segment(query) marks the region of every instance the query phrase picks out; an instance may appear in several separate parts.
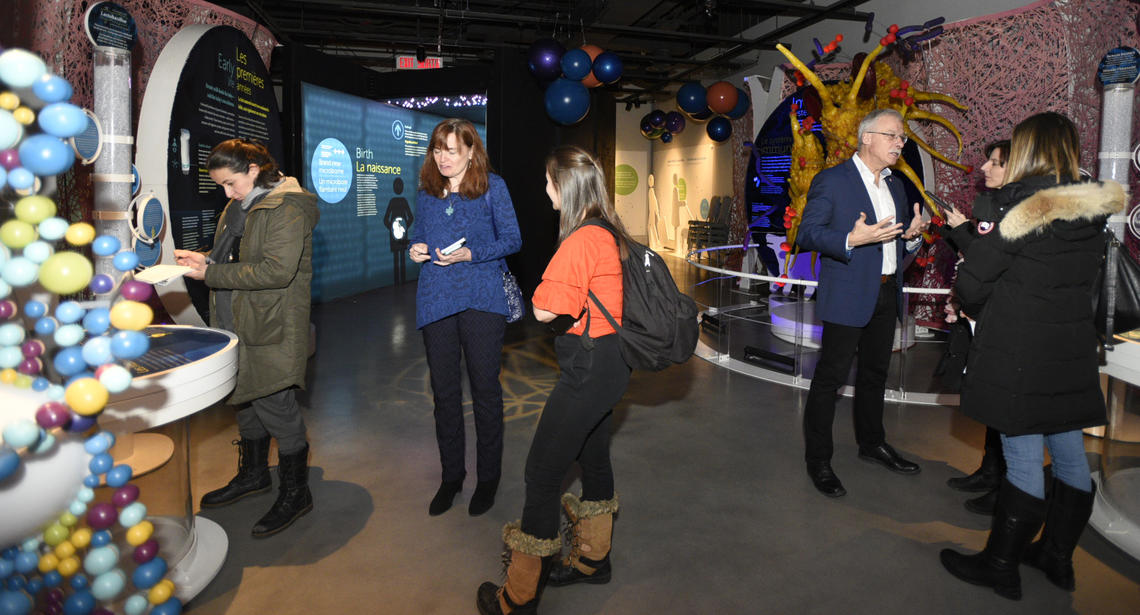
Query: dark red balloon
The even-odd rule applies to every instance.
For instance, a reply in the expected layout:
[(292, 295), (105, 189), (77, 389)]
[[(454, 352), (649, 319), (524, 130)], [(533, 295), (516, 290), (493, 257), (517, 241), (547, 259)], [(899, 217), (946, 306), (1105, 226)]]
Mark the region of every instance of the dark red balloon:
[(7, 149), (0, 152), (0, 166), (2, 166), (9, 171), (20, 166), (20, 162), (18, 153), (16, 149)]
[(94, 505), (89, 508), (86, 515), (87, 524), (94, 530), (100, 530), (107, 529), (114, 525), (118, 517), (118, 512), (113, 504), (106, 502), (102, 502)]
[(709, 109), (715, 113), (720, 114), (726, 114), (733, 110), (737, 103), (738, 97), (737, 87), (726, 81), (718, 81), (707, 88), (706, 101)]
[(138, 564), (143, 564), (152, 560), (158, 554), (159, 548), (159, 544), (155, 539), (151, 538), (136, 547), (132, 555), (133, 560)]
[(139, 488), (131, 483), (117, 488), (112, 497), (112, 501), (115, 506), (120, 509), (132, 503), (137, 500), (140, 492)]

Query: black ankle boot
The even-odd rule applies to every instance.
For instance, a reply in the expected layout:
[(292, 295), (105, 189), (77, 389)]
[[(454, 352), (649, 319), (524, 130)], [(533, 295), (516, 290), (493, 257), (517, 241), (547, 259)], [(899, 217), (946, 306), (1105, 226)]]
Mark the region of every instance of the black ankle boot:
[(499, 479), (495, 479), (490, 481), (479, 481), (469, 503), (469, 509), (468, 511), (470, 516), (478, 516), (485, 513), (493, 507), (499, 483)]
[(1090, 492), (1081, 491), (1054, 478), (1051, 493), (1048, 499), (1048, 510), (1041, 539), (1026, 548), (1021, 561), (1044, 572), (1053, 584), (1070, 592), (1075, 590), (1075, 578), (1072, 563), (1072, 555), (1091, 515), (1096, 491), (1095, 481)]
[(284, 530), (300, 517), (312, 510), (313, 500), (308, 485), (308, 467), (307, 460), (309, 448), (307, 442), (303, 449), (295, 453), (286, 455), (279, 454), (279, 463), (278, 468), (280, 483), (278, 496), (271, 509), (257, 522), (252, 531), (253, 537), (260, 538), (270, 536)]
[(992, 587), (998, 595), (1013, 600), (1020, 600), (1022, 593), (1018, 567), (1022, 552), (1040, 528), (1045, 512), (1045, 502), (1024, 492), (1003, 479), (991, 532), (984, 551), (973, 555), (965, 555), (950, 549), (943, 549), (940, 554), (941, 563), (952, 574), (960, 579), (973, 584)]
[(228, 505), (249, 495), (267, 492), (271, 487), (271, 480), (268, 468), (268, 455), (270, 447), (270, 436), (258, 439), (246, 439), (236, 440), (232, 443), (237, 445), (239, 457), (237, 475), (225, 486), (207, 493), (201, 499), (201, 508), (214, 508)]
[(449, 510), (452, 505), (454, 497), (462, 490), (463, 479), (453, 481), (443, 481), (429, 505), (429, 515), (434, 516), (440, 515)]

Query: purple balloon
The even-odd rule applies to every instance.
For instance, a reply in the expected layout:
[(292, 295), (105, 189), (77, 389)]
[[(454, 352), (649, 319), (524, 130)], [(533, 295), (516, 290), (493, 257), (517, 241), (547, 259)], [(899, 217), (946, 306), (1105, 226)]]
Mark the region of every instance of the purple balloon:
[(132, 557), (137, 564), (143, 564), (152, 560), (158, 554), (159, 544), (155, 539), (151, 538), (146, 541), (135, 548)]
[(551, 81), (559, 77), (562, 70), (560, 62), (565, 49), (562, 45), (553, 39), (546, 38), (537, 40), (532, 44), (529, 51), (528, 60), (530, 71), (538, 78), (543, 81)]
[(7, 149), (0, 152), (0, 166), (2, 166), (8, 171), (9, 171), (20, 166), (19, 155), (17, 149)]
[(16, 314), (17, 308), (16, 304), (12, 300), (6, 299), (1, 301), (0, 302), (0, 319), (5, 320), (9, 319)]
[(88, 509), (86, 516), (87, 525), (96, 530), (101, 530), (109, 528), (117, 521), (118, 513), (114, 505), (108, 502), (103, 502), (95, 504)]
[(105, 274), (96, 274), (88, 285), (91, 291), (96, 294), (104, 294), (109, 292), (114, 288), (114, 283), (111, 277)]
[(81, 433), (86, 431), (96, 424), (97, 418), (94, 416), (84, 416), (74, 412), (71, 412), (71, 420), (67, 427), (67, 431), (75, 433)]
[(139, 488), (135, 485), (131, 484), (127, 484), (117, 488), (112, 496), (112, 503), (119, 508), (123, 508), (137, 500), (140, 492)]
[(38, 425), (46, 430), (65, 426), (71, 419), (68, 408), (59, 402), (51, 401), (44, 404), (37, 409), (35, 416)]
[(135, 280), (131, 280), (123, 283), (121, 290), (123, 297), (129, 300), (142, 302), (148, 300), (152, 293), (153, 287), (149, 284)]
[(665, 127), (670, 133), (676, 134), (681, 133), (684, 129), (686, 124), (684, 115), (677, 111), (671, 111), (666, 114)]

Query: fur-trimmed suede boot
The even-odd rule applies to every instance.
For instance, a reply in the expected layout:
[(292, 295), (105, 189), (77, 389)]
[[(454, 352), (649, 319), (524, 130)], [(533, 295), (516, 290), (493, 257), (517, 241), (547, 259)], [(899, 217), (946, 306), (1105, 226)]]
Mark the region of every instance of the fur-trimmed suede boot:
[(201, 508), (217, 508), (233, 503), (246, 496), (266, 492), (271, 489), (271, 480), (268, 468), (268, 457), (270, 446), (270, 436), (258, 439), (243, 439), (232, 441), (238, 448), (238, 473), (225, 486), (207, 493), (201, 499)]
[(577, 583), (604, 584), (610, 582), (612, 571), (609, 556), (612, 538), (613, 516), (618, 509), (617, 497), (604, 501), (581, 500), (570, 492), (562, 495), (563, 507), (570, 523), (569, 532), (570, 552), (552, 569), (548, 583), (553, 586), (563, 586)]
[(500, 587), (491, 582), (485, 582), (477, 589), (477, 607), (480, 615), (535, 614), (554, 558), (561, 550), (560, 538), (542, 539), (522, 532), (519, 522), (512, 522), (503, 527), (503, 540), (508, 549), (509, 561), (506, 573), (506, 582)]
[(299, 518), (313, 509), (313, 500), (308, 484), (308, 462), (309, 445), (307, 444), (299, 451), (286, 455), (279, 454), (278, 459), (279, 463), (278, 468), (280, 483), (278, 496), (270, 510), (256, 523), (251, 532), (253, 537), (258, 538), (270, 536), (284, 530)]
[(940, 554), (942, 564), (952, 574), (962, 580), (977, 585), (992, 587), (998, 595), (1013, 600), (1020, 600), (1022, 593), (1018, 567), (1024, 550), (1040, 528), (1045, 514), (1045, 501), (1023, 492), (1003, 478), (990, 536), (983, 551), (973, 555), (965, 555), (950, 549), (943, 549)]
[(1072, 555), (1091, 515), (1096, 492), (1095, 481), (1090, 492), (1082, 491), (1053, 478), (1053, 485), (1048, 500), (1048, 509), (1041, 539), (1028, 546), (1023, 553), (1022, 562), (1045, 572), (1050, 581), (1055, 585), (1070, 592), (1075, 590), (1075, 578), (1072, 563)]

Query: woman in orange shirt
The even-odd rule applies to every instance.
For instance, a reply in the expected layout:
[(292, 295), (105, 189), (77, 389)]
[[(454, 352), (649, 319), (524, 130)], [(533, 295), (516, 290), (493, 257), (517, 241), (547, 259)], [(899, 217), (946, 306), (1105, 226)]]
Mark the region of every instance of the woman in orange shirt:
[[(575, 145), (557, 148), (547, 159), (546, 189), (555, 210), (560, 211), (560, 244), (531, 300), (537, 320), (570, 326), (554, 340), (561, 374), (542, 412), (527, 459), (525, 472), (526, 492), (522, 521), (505, 525), (503, 539), (511, 553), (506, 582), (501, 587), (487, 581), (479, 588), (477, 604), (482, 615), (536, 611), (544, 584), (563, 585), (579, 582), (608, 583), (611, 573), (609, 555), (613, 514), (618, 508), (609, 453), (612, 409), (626, 391), (631, 371), (622, 357), (615, 331), (587, 297), (591, 290), (620, 324), (622, 311), (622, 261), (629, 253), (605, 227), (583, 224), (597, 218), (625, 240), (629, 238), (607, 194), (604, 172), (591, 154)], [(562, 547), (558, 533), (560, 500), (573, 527), (570, 553), (560, 562), (554, 561)], [(582, 497), (560, 493), (565, 474), (576, 460), (581, 468)]]

